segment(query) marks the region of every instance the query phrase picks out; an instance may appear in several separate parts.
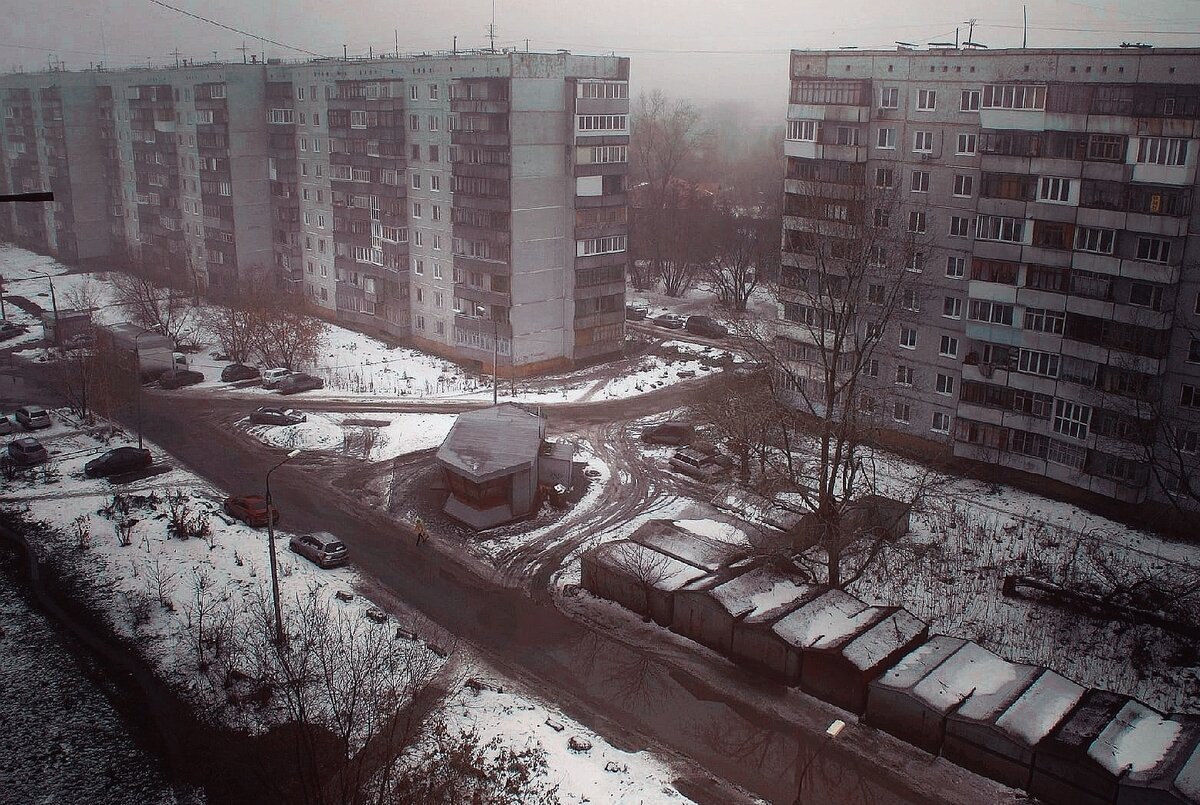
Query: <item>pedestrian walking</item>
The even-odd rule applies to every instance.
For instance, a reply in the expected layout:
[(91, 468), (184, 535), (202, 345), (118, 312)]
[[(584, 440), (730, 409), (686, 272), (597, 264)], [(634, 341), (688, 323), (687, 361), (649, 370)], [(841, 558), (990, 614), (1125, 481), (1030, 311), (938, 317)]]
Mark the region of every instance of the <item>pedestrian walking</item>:
[(418, 516), (414, 522), (414, 526), (416, 533), (416, 545), (420, 546), (423, 541), (428, 541), (429, 536), (424, 523), (422, 519)]

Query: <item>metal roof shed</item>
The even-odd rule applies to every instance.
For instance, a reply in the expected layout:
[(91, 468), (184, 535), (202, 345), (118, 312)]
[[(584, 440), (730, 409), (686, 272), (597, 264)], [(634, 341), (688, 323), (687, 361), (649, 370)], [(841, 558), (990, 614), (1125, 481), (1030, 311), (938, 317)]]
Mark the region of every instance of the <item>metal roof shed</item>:
[(753, 593), (754, 608), (734, 623), (730, 654), (732, 660), (764, 670), (786, 682), (788, 648), (771, 629), (774, 623), (822, 593), (825, 588), (802, 581), (789, 572), (777, 574), (775, 584), (768, 589), (763, 589)]
[(671, 520), (658, 519), (644, 522), (628, 539), (658, 550), (688, 564), (714, 571), (745, 556), (745, 551), (740, 547), (699, 534), (677, 525)]
[(774, 574), (763, 566), (755, 567), (749, 563), (742, 563), (721, 569), (678, 590), (675, 596), (675, 614), (671, 629), (728, 657), (731, 653), (734, 625), (736, 620), (755, 610), (753, 597), (756, 591), (768, 588), (774, 583)]
[(1084, 805), (1115, 802), (1117, 793), (1116, 778), (1088, 755), (1090, 748), (1117, 715), (1132, 698), (1108, 691), (1091, 689), (1087, 691), (1072, 711), (1035, 748), (1034, 765), (1028, 790), (1033, 795), (1051, 802), (1077, 803)]
[(786, 677), (791, 684), (800, 684), (806, 650), (818, 645), (829, 645), (856, 634), (884, 615), (884, 610), (872, 607), (844, 591), (829, 589), (777, 621), (771, 628), (787, 649)]
[(665, 627), (671, 626), (674, 612), (674, 594), (679, 588), (706, 575), (707, 571), (685, 563), (640, 544), (626, 540), (619, 540), (595, 546), (581, 557), (582, 586), (599, 597), (611, 600)]
[(857, 714), (862, 714), (866, 707), (869, 683), (900, 658), (924, 642), (928, 636), (928, 624), (905, 610), (890, 608), (870, 608), (876, 613), (856, 632), (822, 640), (803, 650), (800, 681), (803, 690), (824, 700)]

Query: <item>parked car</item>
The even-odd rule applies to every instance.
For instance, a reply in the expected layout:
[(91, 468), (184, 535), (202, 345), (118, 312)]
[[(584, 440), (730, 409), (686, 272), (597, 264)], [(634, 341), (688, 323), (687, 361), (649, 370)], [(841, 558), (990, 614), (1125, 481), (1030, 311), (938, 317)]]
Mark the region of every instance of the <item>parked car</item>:
[(680, 449), (675, 452), (669, 462), (669, 466), (679, 472), (701, 481), (711, 481), (724, 474), (730, 469), (732, 462), (726, 457), (716, 452), (693, 446)]
[[(262, 495), (229, 496), (224, 502), (224, 509), (227, 514), (253, 527), (258, 527), (266, 525), (268, 521), (268, 507), (265, 499)], [(280, 515), (277, 509), (272, 505), (270, 509), (270, 518), (272, 523), (278, 523)]]
[(6, 340), (26, 332), (26, 328), (20, 325), (15, 324), (9, 321), (0, 321), (0, 340)]
[(282, 380), (292, 374), (291, 370), (286, 368), (279, 367), (263, 370), (261, 373), (263, 388), (276, 388)]
[(16, 426), (11, 415), (0, 415), (0, 435), (5, 435), (13, 433), (16, 428)]
[(86, 463), (84, 467), (84, 474), (88, 477), (105, 477), (144, 468), (150, 466), (153, 461), (149, 450), (128, 446), (113, 448), (97, 458)]
[(307, 421), (307, 416), (292, 409), (284, 409), (272, 407), (259, 407), (249, 415), (249, 419), (252, 424), (281, 425), (294, 425)]
[(24, 406), (17, 409), (15, 413), (16, 421), (27, 430), (33, 430), (50, 427), (52, 423), (49, 413), (43, 408), (36, 406)]
[(282, 380), (278, 383), (277, 388), (278, 392), (285, 395), (310, 390), (323, 388), (325, 384), (323, 379), (306, 373), (293, 373)]
[(48, 458), (48, 453), (45, 447), (36, 439), (32, 437), (23, 437), (8, 444), (7, 451), (8, 458), (15, 463), (24, 466), (30, 466), (46, 462)]
[(165, 389), (177, 389), (186, 386), (197, 384), (204, 381), (204, 375), (196, 371), (184, 369), (171, 369), (163, 373), (159, 378), (159, 387)]
[(324, 531), (315, 533), (295, 536), (290, 539), (289, 546), (292, 551), (301, 555), (323, 568), (334, 567), (345, 563), (348, 558), (348, 548), (332, 534)]
[(645, 309), (632, 305), (626, 305), (626, 320), (645, 320), (647, 313)]
[(695, 430), (690, 424), (679, 422), (669, 422), (645, 428), (642, 432), (640, 438), (644, 443), (677, 446), (685, 446), (691, 444), (695, 437)]
[(722, 325), (709, 316), (699, 315), (693, 315), (688, 317), (684, 328), (689, 332), (702, 337), (717, 339), (725, 338), (728, 334), (728, 330)]
[(224, 382), (234, 382), (256, 378), (260, 376), (259, 368), (243, 364), (234, 363), (227, 366), (222, 370), (221, 379)]
[(652, 323), (658, 326), (670, 329), (681, 329), (684, 325), (684, 319), (677, 314), (668, 312), (659, 315), (651, 319)]

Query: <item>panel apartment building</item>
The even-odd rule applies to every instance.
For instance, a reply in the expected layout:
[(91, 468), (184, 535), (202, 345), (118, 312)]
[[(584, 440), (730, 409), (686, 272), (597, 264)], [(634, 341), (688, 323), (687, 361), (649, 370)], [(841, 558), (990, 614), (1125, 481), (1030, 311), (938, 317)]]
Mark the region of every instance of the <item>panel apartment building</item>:
[(276, 276), (289, 290), (306, 294), (328, 317), (412, 342), (430, 351), (489, 368), (497, 352), (500, 373), (529, 374), (621, 352), (623, 340), (627, 230), (628, 59), (567, 54), (465, 52), (397, 58), (191, 65), (172, 68), (18, 74), (0, 76), (0, 185), (16, 191), (53, 189), (53, 205), (6, 205), (0, 211), (0, 238), (79, 263), (111, 264), (134, 258), (171, 269), (185, 283), (223, 294), (259, 271)]
[[(810, 280), (814, 260), (797, 236), (833, 221), (857, 238), (891, 217), (920, 245), (897, 270), (921, 273), (921, 292), (906, 297), (880, 339), (869, 372), (883, 399), (877, 410), (882, 426), (951, 446), (954, 454), (1038, 474), (1128, 502), (1174, 496), (1200, 445), (1200, 247), (1194, 202), (1200, 145), (1200, 50), (1121, 49), (1067, 50), (792, 51), (790, 66), (780, 340), (812, 344), (812, 329), (800, 326), (795, 313), (821, 301)], [(858, 300), (855, 327), (869, 327), (873, 299)], [(896, 205), (887, 211), (869, 208), (885, 192)], [(802, 349), (779, 350), (799, 364), (807, 360)]]

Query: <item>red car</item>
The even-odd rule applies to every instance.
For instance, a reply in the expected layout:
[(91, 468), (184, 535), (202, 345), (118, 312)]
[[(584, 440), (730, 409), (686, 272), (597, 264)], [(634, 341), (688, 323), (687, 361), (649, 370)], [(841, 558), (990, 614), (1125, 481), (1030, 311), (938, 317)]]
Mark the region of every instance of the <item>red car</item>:
[[(268, 524), (268, 508), (265, 498), (260, 495), (247, 495), (245, 496), (231, 496), (224, 501), (224, 509), (227, 514), (253, 527), (260, 527)], [(279, 521), (279, 511), (272, 505), (270, 509), (270, 519), (273, 524)]]

